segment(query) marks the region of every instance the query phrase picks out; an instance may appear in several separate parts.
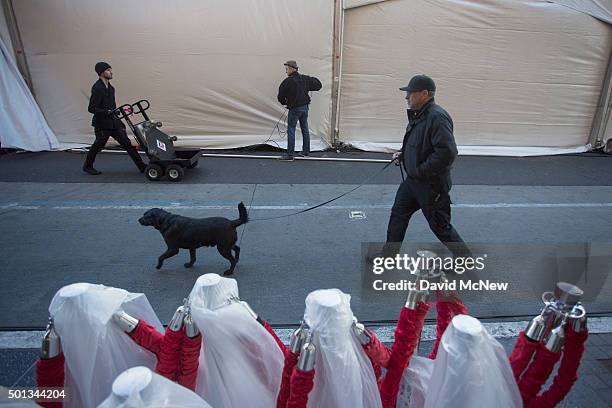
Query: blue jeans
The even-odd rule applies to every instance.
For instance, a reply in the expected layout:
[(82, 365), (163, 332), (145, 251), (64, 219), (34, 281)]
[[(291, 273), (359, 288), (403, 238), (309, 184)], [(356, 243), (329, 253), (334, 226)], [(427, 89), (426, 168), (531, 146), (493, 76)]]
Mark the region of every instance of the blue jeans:
[(290, 109), (288, 113), (287, 128), (287, 137), (288, 141), (287, 146), (287, 153), (290, 157), (294, 155), (295, 147), (295, 131), (298, 120), (299, 122), (303, 138), (302, 153), (306, 154), (310, 154), (310, 143), (308, 123), (308, 113), (309, 109), (308, 105), (304, 105)]

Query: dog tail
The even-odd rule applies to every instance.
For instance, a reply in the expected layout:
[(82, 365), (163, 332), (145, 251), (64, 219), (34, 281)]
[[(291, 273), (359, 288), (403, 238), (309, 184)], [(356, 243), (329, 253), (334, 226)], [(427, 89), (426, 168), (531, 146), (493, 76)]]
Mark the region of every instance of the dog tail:
[(238, 206), (239, 214), (239, 218), (230, 222), (233, 228), (235, 228), (241, 225), (245, 224), (249, 221), (248, 216), (248, 214), (245, 205), (241, 202)]

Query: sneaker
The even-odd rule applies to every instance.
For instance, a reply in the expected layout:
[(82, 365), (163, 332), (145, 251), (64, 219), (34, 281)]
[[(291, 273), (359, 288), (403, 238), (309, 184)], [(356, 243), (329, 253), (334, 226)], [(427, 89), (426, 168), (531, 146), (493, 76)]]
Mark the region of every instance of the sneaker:
[(83, 171), (91, 175), (98, 175), (102, 174), (101, 172), (92, 167), (88, 167), (84, 166), (83, 169)]
[(299, 152), (298, 151), (297, 156), (302, 157), (308, 157), (310, 155), (309, 152)]
[(294, 161), (294, 157), (290, 155), (286, 154), (285, 154), (279, 157), (280, 162), (281, 161)]

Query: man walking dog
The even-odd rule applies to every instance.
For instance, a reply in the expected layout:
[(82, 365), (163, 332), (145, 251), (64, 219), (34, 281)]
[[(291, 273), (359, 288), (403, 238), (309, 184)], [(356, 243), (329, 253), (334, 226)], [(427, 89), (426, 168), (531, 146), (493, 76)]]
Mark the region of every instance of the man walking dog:
[(102, 173), (95, 169), (93, 165), (97, 154), (104, 148), (109, 137), (113, 137), (127, 152), (138, 168), (140, 172), (144, 172), (146, 166), (137, 151), (131, 144), (126, 132), (124, 124), (112, 113), (116, 109), (115, 92), (114, 88), (109, 82), (113, 77), (112, 67), (107, 62), (98, 62), (95, 66), (95, 70), (99, 77), (92, 87), (91, 92), (91, 96), (89, 102), (88, 111), (93, 114), (92, 125), (95, 130), (95, 140), (88, 152), (83, 168), (86, 173), (93, 175), (98, 175)]
[(440, 241), (446, 245), (456, 257), (471, 256), (471, 252), (451, 223), (451, 202), (449, 194), (452, 185), (450, 171), (458, 152), (453, 134), (453, 123), (449, 114), (434, 101), (436, 87), (434, 81), (426, 75), (416, 75), (410, 81), (408, 85), (399, 89), (406, 92), (406, 100), (408, 104), (408, 123), (403, 140), (402, 149), (393, 156), (406, 171), (407, 177), (398, 188), (388, 224), (386, 245), (384, 251), (384, 256), (393, 256), (392, 252), (398, 249), (404, 239), (410, 218), (417, 211), (421, 209), (432, 231)]
[(289, 60), (284, 65), (286, 70), (287, 78), (279, 85), (278, 101), (289, 109), (287, 123), (287, 152), (279, 158), (284, 161), (293, 161), (294, 157), (295, 143), (295, 133), (297, 122), (299, 121), (303, 137), (302, 150), (298, 155), (307, 157), (310, 153), (310, 141), (308, 123), (308, 118), (309, 104), (311, 101), (309, 94), (310, 91), (319, 91), (322, 87), (321, 82), (315, 77), (299, 74), (297, 62), (293, 60)]

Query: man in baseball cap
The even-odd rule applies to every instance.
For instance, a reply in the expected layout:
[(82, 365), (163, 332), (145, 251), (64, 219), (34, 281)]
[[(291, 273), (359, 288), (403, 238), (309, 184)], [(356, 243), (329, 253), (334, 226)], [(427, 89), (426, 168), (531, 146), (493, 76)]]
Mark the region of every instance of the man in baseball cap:
[(444, 243), (455, 256), (471, 256), (471, 252), (451, 223), (451, 200), (449, 194), (452, 185), (450, 172), (454, 161), (458, 153), (453, 133), (453, 122), (449, 114), (433, 100), (437, 86), (429, 76), (421, 74), (412, 77), (407, 86), (398, 89), (406, 92), (405, 98), (408, 105), (408, 123), (403, 140), (402, 149), (393, 156), (405, 169), (408, 176), (398, 189), (390, 216), (384, 253), (388, 256), (400, 247), (405, 235), (411, 215), (421, 209), (432, 231), (440, 241)]
[[(434, 81), (426, 75), (423, 74), (412, 77), (408, 85), (399, 89), (410, 93), (414, 92), (427, 91), (432, 92), (430, 93), (435, 93), (436, 87)], [(433, 98), (433, 94), (431, 95)]]
[(300, 74), (298, 72), (298, 66), (296, 60), (289, 60), (284, 63), (285, 69), (287, 76), (280, 85), (277, 98), (280, 103), (286, 106), (289, 110), (287, 118), (287, 152), (279, 158), (280, 160), (287, 161), (293, 161), (295, 152), (295, 134), (296, 126), (299, 120), (303, 141), (300, 156), (308, 156), (310, 152), (310, 142), (308, 120), (309, 105), (311, 101), (309, 94), (310, 91), (319, 91), (322, 86), (321, 82), (316, 77)]

